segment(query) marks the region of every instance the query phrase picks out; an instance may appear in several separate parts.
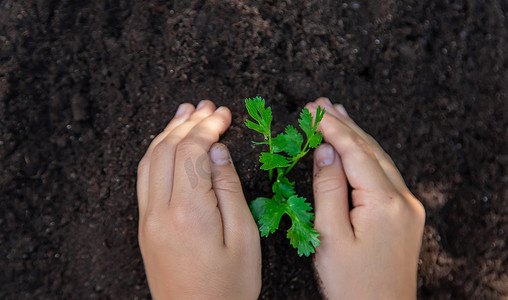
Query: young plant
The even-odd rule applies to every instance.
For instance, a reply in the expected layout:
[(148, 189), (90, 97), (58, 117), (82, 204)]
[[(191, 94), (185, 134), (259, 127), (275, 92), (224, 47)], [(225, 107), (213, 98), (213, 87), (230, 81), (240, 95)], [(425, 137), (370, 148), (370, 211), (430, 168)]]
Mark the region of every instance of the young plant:
[[(272, 137), (271, 127), (272, 113), (270, 106), (265, 108), (265, 100), (260, 97), (256, 97), (252, 99), (248, 98), (244, 101), (248, 112), (254, 121), (246, 120), (245, 125), (249, 128), (263, 134), (264, 140), (260, 142), (252, 142), (256, 145), (268, 145), (268, 152), (262, 152), (259, 159), (262, 170), (268, 170), (273, 192), (272, 198), (259, 197), (251, 202), (250, 208), (260, 230), (261, 236), (266, 237), (277, 230), (282, 217), (285, 213), (290, 217), (292, 225), (286, 233), (291, 245), (298, 250), (298, 256), (308, 256), (315, 251), (315, 247), (319, 246), (319, 234), (313, 227), (314, 216), (311, 206), (304, 197), (299, 197), (294, 190), (294, 183), (289, 180), (287, 176), (299, 160), (309, 152), (311, 148), (315, 148), (322, 142), (322, 134), (316, 130), (324, 115), (325, 111), (318, 107), (315, 121), (307, 108), (303, 109), (298, 120), (299, 126), (305, 135), (306, 140), (303, 144), (304, 139), (302, 135), (295, 127), (288, 125), (284, 132)], [(276, 177), (272, 176), (275, 169)]]

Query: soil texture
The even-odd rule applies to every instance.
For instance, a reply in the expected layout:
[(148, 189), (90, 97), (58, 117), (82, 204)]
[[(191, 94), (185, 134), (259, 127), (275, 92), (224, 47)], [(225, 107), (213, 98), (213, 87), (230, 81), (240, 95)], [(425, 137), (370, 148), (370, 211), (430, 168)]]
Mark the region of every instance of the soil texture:
[[(210, 99), (231, 109), (234, 123), (221, 139), (230, 149), (248, 200), (271, 193), (266, 172), (259, 170), (258, 149), (249, 142), (257, 136), (242, 125), (247, 116), (242, 99), (258, 95), (266, 98), (273, 110), (276, 131), (296, 122), (297, 114), (306, 103), (322, 95), (344, 105), (354, 120), (378, 140), (395, 162), (412, 191), (426, 207), (427, 217), (418, 275), (418, 294), (421, 299), (501, 299), (508, 296), (508, 4), (505, 0), (357, 1), (272, 0), (108, 1), (0, 0), (0, 299), (150, 299), (137, 240), (136, 166), (151, 140), (165, 127), (180, 103)], [(300, 258), (289, 244), (283, 231), (262, 239), (263, 263), (263, 285), (260, 299), (321, 299), (310, 258)], [(310, 156), (291, 175), (300, 194), (312, 199), (311, 179), (312, 163)]]

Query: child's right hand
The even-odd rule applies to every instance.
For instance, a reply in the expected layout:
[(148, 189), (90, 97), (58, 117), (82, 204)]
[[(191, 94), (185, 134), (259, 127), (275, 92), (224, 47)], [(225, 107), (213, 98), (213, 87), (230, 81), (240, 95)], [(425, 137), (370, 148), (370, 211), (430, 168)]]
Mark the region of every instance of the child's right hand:
[[(416, 282), (417, 268), (425, 218), (425, 212), (423, 206), (410, 192), (393, 162), (374, 139), (367, 134), (350, 119), (342, 106), (331, 104), (327, 98), (321, 98), (306, 106), (315, 115), (318, 104), (326, 109), (326, 113), (319, 126), (327, 144), (319, 146), (314, 155), (314, 192), (316, 216), (315, 227), (320, 233), (321, 245), (316, 249), (315, 266), (321, 280), (324, 296), (331, 299), (414, 299), (416, 295)], [(351, 199), (352, 204), (351, 211), (348, 203), (348, 182), (352, 188)]]

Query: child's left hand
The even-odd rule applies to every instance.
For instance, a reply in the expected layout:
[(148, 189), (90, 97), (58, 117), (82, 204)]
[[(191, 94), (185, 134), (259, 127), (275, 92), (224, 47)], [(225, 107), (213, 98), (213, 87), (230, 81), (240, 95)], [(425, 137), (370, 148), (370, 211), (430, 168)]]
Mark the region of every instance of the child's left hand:
[(160, 135), (155, 138), (139, 165), (137, 186), (139, 209), (139, 242), (153, 299), (257, 299), (261, 286), (261, 253), (258, 229), (245, 200), (239, 179), (226, 147), (217, 143), (220, 134), (224, 133), (231, 123), (231, 112), (225, 107), (216, 108), (212, 101), (202, 101), (195, 110), (192, 104), (182, 104), (174, 118)]

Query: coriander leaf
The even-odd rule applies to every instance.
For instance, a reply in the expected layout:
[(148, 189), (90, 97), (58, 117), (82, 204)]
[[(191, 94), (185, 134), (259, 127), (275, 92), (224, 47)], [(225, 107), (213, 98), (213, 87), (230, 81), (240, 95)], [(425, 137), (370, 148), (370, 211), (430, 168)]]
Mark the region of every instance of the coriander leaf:
[(285, 148), (287, 143), (286, 138), (284, 133), (281, 133), (276, 136), (276, 137), (272, 139), (272, 143), (273, 151), (274, 153), (278, 153), (284, 151)]
[(303, 142), (303, 138), (301, 134), (297, 130), (297, 129), (290, 125), (288, 125), (285, 130), (285, 133), (282, 133), (272, 140), (272, 143), (275, 154), (276, 153), (284, 151), (290, 156), (294, 156), (300, 153), (301, 149), (301, 146)]
[(320, 132), (315, 132), (317, 133), (313, 134), (309, 140), (309, 147), (312, 148), (316, 148), (320, 143), (321, 145), (322, 139), (322, 133)]
[(312, 253), (315, 253), (315, 248), (319, 246), (320, 242), (318, 238), (319, 234), (311, 225), (292, 219), (293, 223), (291, 227), (287, 232), (287, 236), (290, 240), (290, 244), (295, 248), (297, 248), (299, 257), (303, 255), (308, 256)]
[(246, 120), (245, 123), (246, 127), (248, 127), (248, 128), (256, 131), (260, 133), (265, 134), (265, 129), (261, 126), (260, 125), (255, 123), (250, 120)]
[(290, 182), (287, 177), (282, 177), (281, 179), (274, 182), (272, 186), (272, 190), (274, 193), (274, 199), (280, 202), (284, 201), (284, 199), (287, 199), (293, 195), (297, 194), (296, 193), (294, 189), (294, 182)]
[(254, 99), (246, 98), (245, 101), (246, 107), (249, 114), (259, 125), (256, 124), (250, 120), (246, 120), (245, 124), (249, 128), (257, 131), (263, 134), (267, 138), (270, 134), (270, 130), (272, 118), (272, 113), (270, 107), (265, 108), (265, 100), (260, 97), (255, 97)]
[(262, 164), (260, 168), (263, 170), (268, 170), (273, 169), (279, 167), (287, 167), (289, 166), (289, 162), (286, 157), (283, 156), (279, 154), (264, 152), (262, 152), (259, 160)]
[(296, 218), (305, 223), (312, 225), (311, 223), (314, 219), (314, 215), (311, 211), (312, 209), (310, 203), (306, 202), (306, 198), (293, 195), (287, 200), (286, 204), (287, 208), (287, 212), (291, 218)]
[(307, 137), (308, 138), (312, 135), (313, 131), (312, 120), (312, 116), (308, 109), (304, 108), (300, 114), (300, 118), (298, 120), (300, 127)]
[(316, 132), (319, 124), (323, 118), (325, 113), (325, 109), (321, 109), (321, 108), (319, 105), (316, 112), (316, 117), (313, 128), (313, 131)]
[(263, 214), (264, 214), (267, 201), (271, 201), (272, 200), (267, 198), (261, 197), (257, 197), (256, 199), (251, 202), (249, 206), (252, 214), (256, 222), (260, 219)]
[(258, 225), (261, 235), (265, 237), (274, 232), (278, 229), (280, 221), (285, 212), (284, 206), (276, 201), (269, 199), (267, 199), (265, 206), (265, 210), (258, 222)]
[(298, 249), (298, 254), (308, 256), (310, 253), (314, 253), (314, 247), (319, 246), (319, 240), (318, 238), (319, 234), (313, 227), (312, 222), (314, 219), (314, 215), (311, 211), (310, 213), (311, 207), (309, 203), (305, 202), (305, 198), (294, 195), (289, 198), (285, 204), (285, 211), (290, 216), (292, 223), (292, 227), (287, 231), (287, 236), (290, 240), (290, 242), (293, 247)]

